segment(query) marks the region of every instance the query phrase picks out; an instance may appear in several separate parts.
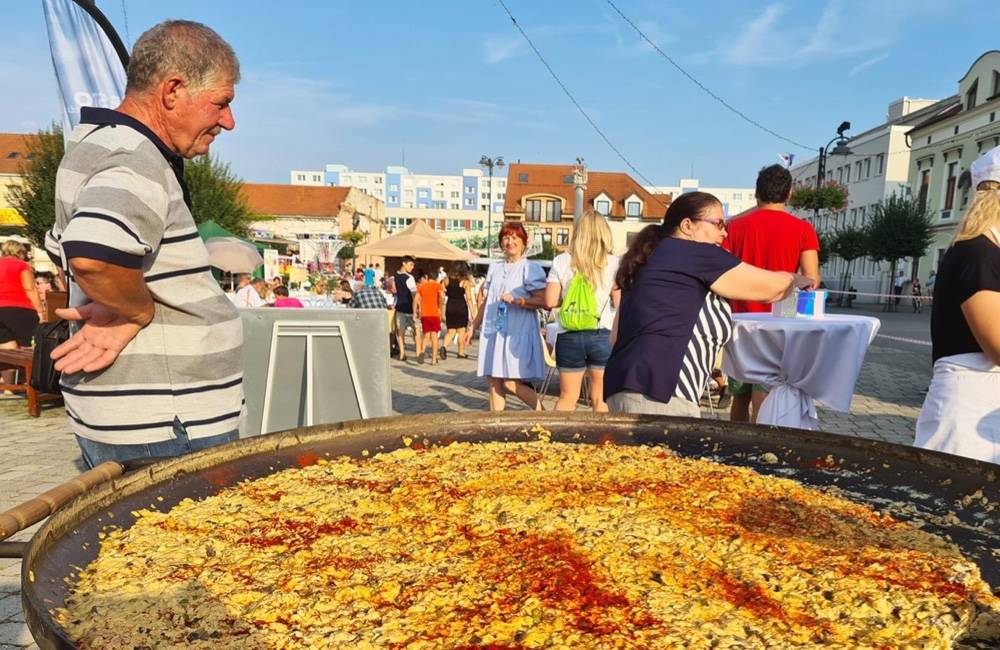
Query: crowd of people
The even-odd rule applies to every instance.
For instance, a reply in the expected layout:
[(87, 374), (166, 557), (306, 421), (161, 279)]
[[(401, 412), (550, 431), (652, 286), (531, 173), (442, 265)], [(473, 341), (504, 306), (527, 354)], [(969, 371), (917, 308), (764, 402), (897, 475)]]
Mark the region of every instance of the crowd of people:
[[(241, 278), (229, 297), (202, 264), (207, 254), (189, 209), (183, 160), (206, 154), (218, 134), (236, 127), (230, 107), (240, 75), (239, 61), (229, 45), (208, 27), (188, 21), (166, 21), (145, 32), (134, 44), (123, 102), (115, 109), (84, 107), (56, 176), (56, 220), (46, 238), (46, 251), (68, 281), (69, 305), (57, 315), (73, 323), (71, 337), (51, 355), (63, 377), (67, 414), (86, 463), (180, 454), (235, 439), (243, 412), (242, 327), (238, 307), (302, 308), (281, 278)], [(784, 212), (793, 181), (786, 168), (776, 165), (761, 170), (756, 183), (757, 210), (727, 220), (720, 200), (702, 191), (682, 194), (669, 203), (662, 221), (639, 232), (622, 258), (615, 255), (606, 218), (590, 210), (577, 219), (568, 251), (556, 257), (548, 274), (525, 256), (529, 236), (521, 223), (504, 223), (497, 238), (504, 258), (491, 263), (483, 280), (474, 279), (466, 265), (417, 269), (416, 259), (404, 257), (398, 270), (385, 276), (378, 264), (357, 267), (336, 280), (317, 279), (309, 290), (348, 306), (392, 312), (391, 332), (401, 361), (407, 360), (405, 333), (412, 332), (416, 360), (440, 363), (453, 342), (461, 359), (478, 332), (478, 374), (486, 378), (490, 410), (503, 410), (512, 395), (534, 410), (542, 406), (533, 384), (545, 376), (547, 351), (539, 312), (555, 313), (555, 363), (560, 372), (559, 410), (573, 410), (587, 381), (593, 410), (699, 416), (699, 401), (711, 384), (733, 395), (733, 419), (753, 420), (769, 387), (727, 382), (719, 371), (721, 354), (733, 331), (733, 312), (760, 311), (796, 290), (819, 287), (818, 239), (810, 224)], [(925, 289), (933, 294), (932, 327), (934, 374), (917, 428), (916, 445), (1000, 463), (1000, 237), (1000, 148), (988, 152), (971, 167), (975, 194), (953, 242)], [(0, 348), (30, 344), (33, 330), (47, 314), (45, 290), (62, 279), (32, 272), (22, 246), (7, 241), (0, 250)], [(924, 289), (913, 283), (915, 309)]]

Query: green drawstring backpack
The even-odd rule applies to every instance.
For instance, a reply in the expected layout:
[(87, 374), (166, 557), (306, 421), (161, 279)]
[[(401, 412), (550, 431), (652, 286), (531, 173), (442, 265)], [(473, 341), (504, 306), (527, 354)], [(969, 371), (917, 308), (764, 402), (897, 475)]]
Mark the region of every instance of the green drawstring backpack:
[(598, 329), (600, 318), (597, 302), (594, 291), (587, 280), (581, 273), (577, 272), (570, 281), (559, 312), (559, 321), (562, 328), (568, 331), (585, 331)]

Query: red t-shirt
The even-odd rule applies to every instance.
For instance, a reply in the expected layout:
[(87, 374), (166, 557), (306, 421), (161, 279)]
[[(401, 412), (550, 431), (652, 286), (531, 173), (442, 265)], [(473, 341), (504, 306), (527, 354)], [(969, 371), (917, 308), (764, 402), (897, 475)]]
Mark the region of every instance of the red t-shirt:
[[(800, 254), (806, 250), (819, 250), (819, 240), (813, 227), (807, 222), (783, 211), (758, 209), (727, 222), (727, 237), (721, 246), (748, 264), (772, 271), (796, 272), (799, 268)], [(733, 313), (750, 312), (769, 312), (772, 306), (765, 303), (737, 300), (730, 300)]]
[(21, 274), (26, 270), (30, 270), (30, 266), (23, 261), (14, 257), (5, 256), (0, 258), (0, 307), (15, 307), (35, 310), (22, 285)]

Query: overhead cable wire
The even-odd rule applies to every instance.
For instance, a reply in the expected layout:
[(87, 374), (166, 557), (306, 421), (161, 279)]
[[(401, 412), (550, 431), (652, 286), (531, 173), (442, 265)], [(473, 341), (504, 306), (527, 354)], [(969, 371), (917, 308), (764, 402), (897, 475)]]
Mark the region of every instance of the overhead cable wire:
[(126, 0), (122, 0), (122, 10), (124, 21), (124, 27), (125, 31), (126, 43), (131, 48), (131, 41), (129, 33), (129, 29), (128, 16), (126, 6)]
[[(565, 94), (589, 124), (619, 158), (641, 179), (649, 186), (657, 186), (651, 181), (637, 169), (596, 123), (578, 101), (559, 77), (521, 26), (503, 0), (497, 0), (512, 22), (546, 69)], [(668, 207), (654, 194), (650, 193), (653, 198), (664, 207)]]
[(622, 12), (612, 0), (606, 0), (610, 7), (626, 22), (652, 47), (675, 68), (688, 79), (716, 101), (748, 123), (769, 134), (783, 141), (803, 149), (815, 152), (816, 148), (805, 145), (782, 135), (753, 119), (711, 90), (681, 66), (655, 43), (627, 16)]

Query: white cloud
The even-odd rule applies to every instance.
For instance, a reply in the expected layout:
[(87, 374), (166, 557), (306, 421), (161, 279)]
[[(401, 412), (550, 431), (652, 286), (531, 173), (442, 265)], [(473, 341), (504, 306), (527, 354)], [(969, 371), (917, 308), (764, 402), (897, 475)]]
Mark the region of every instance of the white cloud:
[(889, 55), (889, 53), (884, 53), (870, 58), (856, 65), (849, 71), (848, 76), (853, 77), (869, 67), (878, 63), (886, 59)]
[(483, 47), (485, 59), (488, 64), (493, 65), (523, 54), (527, 52), (528, 48), (522, 36), (519, 34), (509, 37), (490, 37), (483, 43)]
[[(900, 26), (898, 21), (888, 20), (885, 7), (877, 3), (854, 6), (846, 0), (828, 0), (815, 24), (796, 23), (796, 18), (783, 3), (771, 3), (739, 33), (732, 38), (722, 40), (726, 44), (711, 52), (694, 56), (698, 62), (719, 58), (730, 65), (745, 66), (797, 68), (821, 60), (840, 59), (885, 49), (897, 39)], [(849, 15), (850, 21), (844, 19)]]

